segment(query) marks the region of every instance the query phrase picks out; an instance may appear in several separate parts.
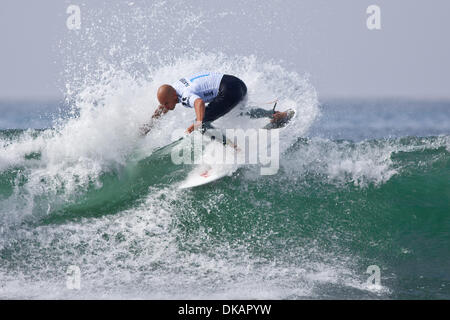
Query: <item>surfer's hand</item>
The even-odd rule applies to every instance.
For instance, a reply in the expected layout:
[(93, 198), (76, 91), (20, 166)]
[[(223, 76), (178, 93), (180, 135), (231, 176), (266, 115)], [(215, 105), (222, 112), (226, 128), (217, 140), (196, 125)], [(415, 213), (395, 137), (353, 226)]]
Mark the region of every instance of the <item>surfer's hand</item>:
[(188, 127), (186, 131), (187, 133), (191, 133), (191, 132), (200, 128), (201, 130), (202, 126), (202, 121), (196, 121), (195, 123)]
[(194, 124), (193, 124), (187, 128), (186, 133), (190, 134), (194, 129)]

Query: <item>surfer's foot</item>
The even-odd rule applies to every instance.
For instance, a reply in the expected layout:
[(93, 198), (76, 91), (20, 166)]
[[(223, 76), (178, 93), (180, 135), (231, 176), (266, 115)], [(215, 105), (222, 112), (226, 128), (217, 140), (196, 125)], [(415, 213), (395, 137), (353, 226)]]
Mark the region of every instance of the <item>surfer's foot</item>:
[(282, 124), (288, 120), (288, 113), (286, 112), (281, 112), (277, 111), (273, 114), (272, 119), (270, 122), (276, 124)]

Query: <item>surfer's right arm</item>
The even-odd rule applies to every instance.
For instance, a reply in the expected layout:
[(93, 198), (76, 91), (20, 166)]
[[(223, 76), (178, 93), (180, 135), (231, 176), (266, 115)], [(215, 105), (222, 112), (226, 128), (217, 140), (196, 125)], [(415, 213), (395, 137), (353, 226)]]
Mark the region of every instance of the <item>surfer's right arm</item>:
[(194, 107), (196, 115), (196, 119), (195, 123), (188, 127), (186, 131), (188, 133), (190, 133), (196, 129), (201, 128), (202, 126), (204, 116), (205, 112), (205, 103), (201, 98), (197, 98), (194, 102)]

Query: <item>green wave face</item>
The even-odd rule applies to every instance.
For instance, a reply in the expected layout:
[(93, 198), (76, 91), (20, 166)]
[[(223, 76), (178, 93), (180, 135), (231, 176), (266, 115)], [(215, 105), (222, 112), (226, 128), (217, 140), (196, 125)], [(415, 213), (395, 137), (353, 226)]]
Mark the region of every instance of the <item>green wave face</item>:
[[(380, 139), (355, 143), (314, 138), (297, 140), (282, 154), (279, 173), (273, 176), (260, 176), (257, 166), (243, 166), (231, 176), (201, 187), (180, 192), (176, 187), (193, 167), (174, 165), (170, 158), (171, 146), (157, 150), (140, 160), (130, 160), (124, 165), (99, 174), (98, 179), (83, 183), (69, 195), (65, 183), (55, 183), (55, 179), (40, 181), (43, 192), (37, 194), (32, 176), (39, 167), (40, 153), (27, 154), (22, 166), (9, 168), (0, 174), (0, 198), (4, 208), (29, 208), (32, 201), (32, 211), (21, 220), (5, 219), (12, 211), (1, 213), (9, 236), (2, 238), (1, 258), (4, 272), (9, 275), (22, 269), (19, 265), (25, 262), (33, 269), (40, 269), (47, 259), (61, 259), (54, 268), (75, 261), (106, 270), (114, 277), (138, 270), (149, 277), (142, 281), (136, 278), (116, 284), (121, 287), (153, 285), (157, 287), (161, 296), (174, 296), (180, 285), (197, 288), (197, 297), (207, 296), (215, 292), (237, 290), (240, 297), (252, 297), (251, 293), (242, 289), (247, 278), (267, 285), (267, 290), (283, 298), (313, 297), (396, 298), (448, 298), (449, 242), (450, 157), (448, 149), (448, 136), (421, 138)], [(366, 284), (366, 268), (375, 264), (381, 268), (381, 286), (371, 287)], [(115, 290), (102, 282), (101, 287), (114, 295)], [(88, 286), (95, 286), (97, 279), (87, 279)], [(22, 234), (23, 222), (31, 234)], [(45, 275), (39, 272), (35, 279), (45, 279)], [(145, 259), (140, 263), (131, 263), (137, 259)], [(72, 233), (80, 227), (80, 234)], [(169, 285), (161, 285), (165, 278)], [(168, 280), (169, 275), (178, 282)], [(185, 279), (188, 274), (193, 282)]]

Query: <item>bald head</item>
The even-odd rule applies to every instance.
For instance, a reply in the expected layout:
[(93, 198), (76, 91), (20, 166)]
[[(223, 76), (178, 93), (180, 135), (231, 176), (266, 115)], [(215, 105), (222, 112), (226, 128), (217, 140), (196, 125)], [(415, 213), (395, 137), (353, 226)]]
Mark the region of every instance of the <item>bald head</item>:
[(178, 99), (176, 91), (172, 86), (165, 84), (161, 86), (160, 86), (157, 92), (157, 98), (160, 104), (166, 108), (170, 110), (174, 109), (174, 108), (177, 102), (178, 104)]
[(174, 95), (175, 94), (176, 96), (176, 92), (175, 90), (172, 86), (165, 84), (161, 86), (160, 86), (157, 92), (157, 96), (158, 100), (161, 104), (164, 104), (164, 101), (168, 99)]

